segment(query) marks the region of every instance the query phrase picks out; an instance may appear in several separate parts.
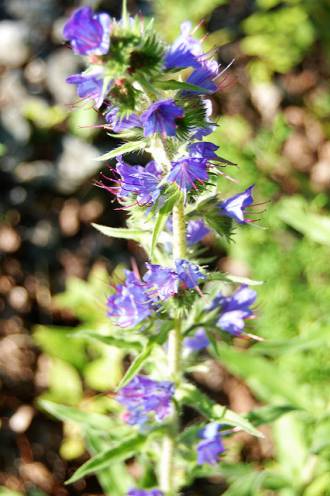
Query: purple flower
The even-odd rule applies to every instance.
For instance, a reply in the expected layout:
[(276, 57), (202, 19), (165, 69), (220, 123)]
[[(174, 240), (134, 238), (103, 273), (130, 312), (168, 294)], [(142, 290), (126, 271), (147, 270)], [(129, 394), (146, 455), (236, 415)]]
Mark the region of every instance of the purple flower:
[(136, 200), (139, 205), (148, 205), (154, 203), (157, 199), (160, 193), (158, 186), (162, 173), (153, 160), (144, 167), (139, 165), (130, 165), (124, 162), (121, 157), (118, 156), (116, 170), (120, 176), (119, 185), (111, 188), (106, 188), (115, 193), (120, 198), (124, 199), (133, 195), (136, 196)]
[(110, 125), (114, 132), (118, 133), (127, 129), (135, 127), (141, 127), (142, 125), (141, 121), (139, 116), (133, 113), (128, 116), (120, 118), (118, 115), (118, 108), (114, 107), (109, 107), (105, 114), (105, 119), (108, 125)]
[(142, 426), (150, 419), (154, 419), (159, 422), (168, 416), (171, 411), (171, 401), (174, 394), (174, 385), (168, 381), (155, 381), (145, 376), (140, 375), (136, 375), (129, 383), (118, 392), (117, 397), (117, 401), (127, 409), (126, 420), (129, 424), (133, 425), (137, 424)]
[(244, 218), (244, 210), (248, 207), (253, 203), (252, 191), (255, 185), (251, 185), (251, 186), (241, 193), (238, 194), (225, 200), (219, 204), (220, 210), (221, 213), (237, 221), (238, 223), (243, 224), (248, 222), (251, 220)]
[(203, 439), (197, 446), (197, 460), (199, 465), (206, 464), (214, 464), (218, 463), (220, 456), (225, 450), (219, 430), (221, 425), (213, 422), (206, 425), (206, 427), (202, 430), (201, 435)]
[(172, 168), (168, 176), (168, 181), (177, 184), (181, 190), (185, 193), (195, 186), (195, 183), (198, 182), (202, 183), (207, 181), (208, 177), (207, 166), (207, 160), (205, 159), (188, 157), (185, 157), (173, 162), (172, 163)]
[(64, 38), (70, 41), (73, 51), (79, 55), (103, 55), (108, 52), (110, 43), (110, 18), (108, 14), (104, 13), (94, 14), (90, 7), (82, 7), (74, 12), (65, 25), (63, 31)]
[(145, 283), (147, 292), (153, 300), (158, 301), (164, 301), (178, 292), (178, 277), (176, 273), (172, 269), (158, 265), (146, 263), (148, 270), (144, 276), (143, 279)]
[(203, 328), (199, 328), (194, 334), (193, 336), (186, 337), (184, 340), (184, 346), (185, 346), (193, 351), (199, 351), (205, 348), (209, 345), (209, 340), (205, 331)]
[(150, 315), (153, 310), (148, 296), (144, 291), (143, 283), (131, 272), (127, 271), (125, 284), (116, 285), (116, 292), (108, 298), (107, 304), (108, 310), (107, 315), (112, 318), (116, 325), (126, 328), (134, 327)]
[(173, 99), (168, 99), (166, 100), (162, 100), (154, 103), (142, 114), (141, 118), (144, 129), (144, 135), (149, 136), (156, 133), (160, 133), (163, 137), (176, 135), (176, 119), (182, 117), (183, 117), (183, 109), (176, 104)]
[(190, 246), (195, 244), (202, 240), (210, 231), (206, 226), (202, 219), (198, 220), (192, 220), (188, 222), (186, 231), (187, 241), (188, 245)]
[(198, 62), (195, 55), (190, 51), (183, 45), (180, 45), (175, 47), (173, 46), (169, 49), (165, 55), (164, 63), (166, 69), (180, 68), (180, 69), (188, 67), (194, 67), (198, 66)]
[[(217, 76), (217, 73), (216, 73), (208, 67), (204, 65), (194, 70), (191, 74), (187, 79), (186, 82), (190, 84), (195, 85), (201, 88), (206, 92), (211, 94), (217, 91), (218, 87), (214, 80)], [(184, 92), (185, 94), (198, 93), (204, 92), (198, 90), (185, 90)]]
[(236, 336), (241, 335), (244, 330), (245, 323), (244, 319), (251, 317), (253, 313), (250, 307), (256, 300), (256, 292), (248, 287), (247, 285), (241, 285), (238, 290), (228, 297), (225, 297), (221, 294), (214, 299), (210, 309), (214, 309), (219, 305), (221, 305), (221, 312), (220, 317), (217, 322), (217, 325), (224, 331)]
[(198, 284), (199, 280), (205, 279), (205, 275), (201, 272), (199, 266), (184, 259), (180, 259), (175, 261), (176, 269), (177, 273), (180, 280), (186, 288), (190, 289), (195, 288)]
[(127, 494), (127, 496), (164, 496), (164, 493), (161, 491), (157, 489), (153, 489), (149, 490), (134, 488), (136, 489), (130, 489)]
[(102, 71), (99, 71), (91, 74), (76, 74), (69, 76), (66, 80), (67, 83), (77, 85), (77, 92), (78, 96), (82, 99), (91, 100), (95, 100), (95, 106), (97, 109), (101, 107), (105, 96), (106, 90), (107, 92), (111, 83), (109, 83), (108, 88), (104, 88), (104, 84)]
[(166, 69), (193, 67), (199, 67), (200, 63), (198, 60), (198, 56), (202, 54), (202, 47), (200, 41), (192, 37), (191, 34), (192, 26), (190, 22), (187, 21), (181, 24), (181, 34), (175, 41), (165, 55), (165, 59), (164, 61)]
[(190, 156), (196, 158), (203, 158), (209, 160), (216, 160), (219, 158), (215, 152), (219, 147), (216, 145), (210, 142), (197, 142), (190, 144), (188, 147), (188, 151)]

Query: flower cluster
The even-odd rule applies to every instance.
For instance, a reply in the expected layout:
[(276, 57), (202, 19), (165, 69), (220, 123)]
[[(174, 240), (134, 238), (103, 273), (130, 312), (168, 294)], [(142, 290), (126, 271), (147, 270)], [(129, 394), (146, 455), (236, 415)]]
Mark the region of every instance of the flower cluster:
[(107, 302), (108, 314), (118, 326), (126, 328), (134, 327), (148, 317), (157, 310), (160, 303), (177, 294), (180, 288), (185, 289), (192, 289), (197, 287), (199, 282), (206, 278), (197, 265), (190, 262), (187, 260), (181, 259), (176, 261), (176, 270), (158, 265), (154, 264), (145, 264), (148, 270), (144, 275), (142, 281), (134, 272), (126, 271), (126, 279), (124, 284), (120, 284), (115, 287), (115, 293), (109, 297)]
[(155, 381), (145, 376), (140, 375), (136, 375), (129, 384), (122, 388), (117, 395), (117, 401), (127, 409), (125, 419), (128, 424), (143, 426), (151, 419), (160, 422), (170, 414), (171, 410), (171, 402), (174, 392), (174, 387), (172, 383), (168, 381)]
[[(124, 281), (114, 286), (107, 302), (107, 314), (113, 323), (109, 332), (114, 332), (114, 343), (120, 333), (120, 347), (128, 342), (127, 359), (137, 351), (128, 347), (132, 334), (146, 345), (130, 366), (115, 397), (125, 410), (122, 418), (127, 424), (138, 428), (138, 441), (152, 432), (164, 437), (159, 489), (149, 489), (156, 480), (138, 483), (149, 488), (131, 488), (126, 496), (161, 496), (178, 494), (180, 482), (175, 481), (173, 468), (180, 428), (179, 415), (184, 405), (184, 384), (189, 382), (185, 368), (204, 357), (200, 350), (213, 351), (221, 330), (233, 336), (252, 337), (245, 330), (246, 320), (255, 317), (252, 308), (257, 294), (244, 283), (230, 295), (224, 291), (225, 277), (211, 278), (204, 267), (207, 260), (199, 258), (205, 249), (197, 244), (212, 233), (230, 238), (234, 224), (252, 223), (249, 212), (253, 202), (253, 184), (243, 191), (225, 199), (217, 197), (224, 179), (229, 177), (221, 169), (235, 164), (219, 156), (219, 147), (211, 141), (203, 141), (217, 128), (212, 116), (212, 95), (218, 91), (223, 72), (214, 57), (214, 51), (205, 52), (201, 41), (195, 37), (190, 22), (182, 23), (180, 35), (171, 46), (160, 40), (151, 23), (138, 17), (130, 18), (123, 7), (123, 19), (117, 20), (104, 13), (94, 13), (90, 7), (82, 7), (74, 12), (64, 27), (64, 37), (71, 45), (74, 52), (84, 58), (87, 67), (82, 73), (69, 76), (66, 82), (76, 85), (78, 97), (92, 104), (99, 113), (103, 128), (119, 138), (122, 144), (101, 158), (116, 158), (107, 176), (102, 173), (98, 185), (113, 195), (127, 215), (127, 229), (109, 229), (114, 235), (123, 234), (126, 239), (138, 240), (152, 263), (145, 262), (145, 273), (140, 276), (136, 263), (133, 271), (126, 271)], [(212, 413), (198, 436), (194, 433), (195, 464), (217, 464), (224, 451), (221, 431), (222, 427)], [(137, 163), (129, 163), (124, 155), (130, 152), (141, 152)], [(143, 456), (147, 456), (153, 447), (149, 446)], [(167, 380), (154, 380), (159, 374)]]

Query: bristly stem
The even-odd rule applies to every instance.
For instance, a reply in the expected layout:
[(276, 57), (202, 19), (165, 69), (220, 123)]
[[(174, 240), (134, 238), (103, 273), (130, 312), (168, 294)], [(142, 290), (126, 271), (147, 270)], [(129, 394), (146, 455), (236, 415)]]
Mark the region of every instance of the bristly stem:
[[(175, 411), (172, 416), (172, 432), (166, 436), (163, 441), (160, 471), (160, 487), (166, 496), (176, 496), (174, 477), (175, 469), (174, 461), (175, 457), (176, 442), (179, 426), (179, 413)], [(174, 321), (174, 329), (170, 332), (168, 340), (168, 372), (171, 379), (177, 387), (181, 379), (181, 359), (182, 337), (182, 317), (178, 314)], [(184, 203), (184, 198), (182, 197), (173, 209), (173, 261), (186, 257), (186, 237), (185, 226)]]

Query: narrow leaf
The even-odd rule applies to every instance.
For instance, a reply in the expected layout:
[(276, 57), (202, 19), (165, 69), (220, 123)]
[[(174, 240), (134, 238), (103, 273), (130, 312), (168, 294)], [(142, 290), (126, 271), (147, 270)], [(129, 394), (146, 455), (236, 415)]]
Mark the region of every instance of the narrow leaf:
[(167, 219), (179, 197), (178, 192), (179, 191), (175, 191), (174, 193), (170, 195), (158, 213), (153, 232), (152, 236), (151, 249), (151, 258), (152, 258), (159, 236), (163, 229), (166, 223)]
[(223, 406), (217, 404), (191, 384), (186, 384), (179, 392), (179, 399), (185, 404), (195, 409), (207, 418), (211, 420), (216, 421), (237, 427), (238, 427), (248, 433), (257, 437), (264, 437), (247, 419)]
[(152, 235), (151, 250), (150, 257), (152, 260), (154, 252), (159, 236), (163, 229), (166, 223), (169, 214), (167, 213), (163, 214), (159, 212), (155, 223)]
[(58, 419), (62, 421), (69, 421), (74, 422), (82, 426), (87, 428), (106, 432), (112, 429), (113, 425), (111, 421), (107, 416), (100, 414), (92, 412), (83, 411), (76, 408), (64, 405), (59, 404), (46, 400), (39, 400), (40, 406), (49, 413)]
[[(114, 462), (105, 469), (98, 471), (96, 475), (106, 495), (117, 496), (121, 496), (127, 492), (130, 487), (133, 487), (134, 482), (127, 470), (124, 462)], [(88, 450), (92, 455), (96, 455), (99, 453), (104, 451), (107, 447), (108, 439), (93, 432), (87, 432), (86, 439)]]
[(86, 476), (108, 467), (115, 462), (123, 461), (133, 456), (136, 452), (140, 450), (146, 440), (145, 435), (137, 434), (117, 444), (109, 449), (102, 452), (94, 456), (80, 467), (77, 470), (66, 483), (67, 484), (73, 483)]
[(127, 350), (132, 349), (140, 352), (142, 345), (140, 341), (134, 340), (124, 339), (112, 336), (102, 335), (92, 331), (86, 330), (81, 330), (74, 333), (71, 332), (70, 337), (85, 337), (89, 339), (98, 341), (110, 346), (113, 346), (118, 348), (122, 348)]
[(141, 243), (144, 238), (145, 240), (145, 233), (141, 230), (130, 229), (124, 228), (114, 228), (93, 223), (92, 222), (92, 226), (103, 234), (110, 237), (116, 238), (133, 240)]
[(149, 342), (144, 348), (140, 354), (134, 359), (126, 373), (120, 382), (117, 389), (120, 389), (130, 382), (138, 372), (139, 372), (150, 355), (154, 346), (154, 342)]
[(249, 412), (246, 416), (249, 421), (255, 426), (266, 424), (273, 422), (282, 416), (293, 411), (297, 410), (297, 407), (292, 405), (286, 404), (281, 405), (272, 405), (260, 408), (256, 410)]
[(149, 357), (152, 352), (155, 345), (162, 345), (166, 340), (169, 331), (173, 326), (172, 321), (165, 321), (162, 325), (160, 329), (158, 334), (149, 338), (148, 342), (143, 349), (139, 355), (134, 359), (126, 373), (120, 382), (117, 388), (118, 390), (125, 386), (129, 382), (133, 379), (136, 374), (140, 371), (146, 361)]
[(129, 142), (122, 145), (101, 156), (96, 159), (98, 161), (103, 161), (111, 159), (123, 154), (125, 154), (136, 150), (140, 150), (144, 148), (144, 143), (140, 141), (136, 141), (134, 142)]

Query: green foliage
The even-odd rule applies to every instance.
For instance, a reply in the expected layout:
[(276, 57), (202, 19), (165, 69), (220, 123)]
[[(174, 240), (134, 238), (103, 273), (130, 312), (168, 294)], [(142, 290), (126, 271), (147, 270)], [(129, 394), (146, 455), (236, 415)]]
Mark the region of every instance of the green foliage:
[(293, 6), (286, 6), (274, 11), (262, 12), (256, 12), (243, 22), (242, 26), (246, 35), (241, 44), (243, 51), (247, 54), (251, 56), (257, 57), (257, 61), (250, 63), (250, 73), (254, 79), (260, 79), (263, 75), (268, 76), (275, 72), (285, 73), (299, 62), (311, 46), (315, 38), (315, 34), (312, 23), (303, 7), (299, 5)]
[(143, 445), (146, 441), (146, 437), (140, 434), (136, 434), (117, 443), (109, 449), (107, 449), (98, 453), (81, 466), (67, 482), (68, 485), (88, 475), (109, 467), (114, 463), (123, 461), (134, 455)]

